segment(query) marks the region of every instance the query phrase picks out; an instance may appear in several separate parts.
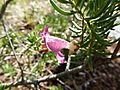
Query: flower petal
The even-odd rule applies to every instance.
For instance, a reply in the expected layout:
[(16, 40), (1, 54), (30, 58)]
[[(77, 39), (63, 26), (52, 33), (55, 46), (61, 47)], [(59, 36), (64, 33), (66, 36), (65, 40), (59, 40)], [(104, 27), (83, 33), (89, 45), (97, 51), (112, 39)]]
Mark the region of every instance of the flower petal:
[(46, 41), (46, 45), (51, 51), (56, 52), (57, 52), (63, 48), (68, 48), (69, 46), (69, 42), (66, 41), (62, 39), (55, 37), (51, 36), (47, 38)]
[(59, 37), (50, 36), (49, 32), (48, 31), (48, 26), (46, 26), (45, 32), (43, 29), (40, 33), (40, 37), (41, 36), (47, 48), (51, 51), (56, 53), (56, 57), (60, 63), (64, 63), (64, 54), (59, 51), (63, 48), (69, 48), (69, 42), (64, 40), (65, 39), (57, 38)]
[(64, 55), (59, 51), (56, 55), (56, 57), (59, 63), (64, 63)]
[(49, 35), (48, 28), (48, 26), (46, 26), (45, 33), (45, 35)]

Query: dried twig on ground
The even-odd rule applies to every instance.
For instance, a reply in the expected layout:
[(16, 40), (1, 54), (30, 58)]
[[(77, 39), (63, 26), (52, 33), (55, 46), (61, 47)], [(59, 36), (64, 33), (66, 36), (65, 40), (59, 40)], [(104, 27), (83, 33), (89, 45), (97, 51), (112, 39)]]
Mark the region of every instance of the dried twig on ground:
[[(58, 78), (56, 80), (62, 85), (69, 89), (69, 90), (73, 90), (74, 89), (70, 88), (70, 86), (69, 86), (63, 82), (63, 81)], [(47, 70), (48, 72), (53, 75), (53, 74), (48, 68)]]
[(2, 20), (2, 24), (7, 37), (9, 42), (14, 55), (16, 59), (18, 65), (21, 71), (22, 81), (23, 79), (23, 71), (20, 63), (15, 50), (14, 47), (14, 46), (11, 40), (8, 32), (8, 28), (6, 26), (4, 22), (4, 20)]
[(45, 76), (39, 79), (33, 80), (29, 80), (19, 81), (8, 83), (2, 83), (2, 86), (4, 86), (4, 88), (12, 87), (20, 85), (26, 85), (39, 83), (38, 84), (41, 82), (48, 81), (58, 78), (62, 77), (66, 75), (75, 73), (80, 71), (84, 69), (84, 66), (78, 66), (78, 67), (71, 69), (68, 71), (66, 71), (56, 74)]
[(71, 57), (72, 56), (68, 56), (68, 62), (67, 60), (66, 70), (69, 70), (70, 69)]

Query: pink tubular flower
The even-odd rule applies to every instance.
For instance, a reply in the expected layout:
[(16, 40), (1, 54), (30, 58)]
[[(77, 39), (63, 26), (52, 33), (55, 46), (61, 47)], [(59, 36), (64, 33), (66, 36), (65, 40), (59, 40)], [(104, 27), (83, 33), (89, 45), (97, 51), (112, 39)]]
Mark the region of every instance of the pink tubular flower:
[(64, 55), (60, 50), (63, 48), (69, 48), (69, 42), (64, 40), (65, 39), (57, 38), (59, 37), (50, 36), (49, 32), (48, 31), (48, 26), (46, 26), (46, 29), (41, 31), (40, 34), (40, 35), (42, 38), (47, 48), (51, 51), (56, 53), (56, 57), (58, 60), (58, 62), (63, 63), (64, 63)]

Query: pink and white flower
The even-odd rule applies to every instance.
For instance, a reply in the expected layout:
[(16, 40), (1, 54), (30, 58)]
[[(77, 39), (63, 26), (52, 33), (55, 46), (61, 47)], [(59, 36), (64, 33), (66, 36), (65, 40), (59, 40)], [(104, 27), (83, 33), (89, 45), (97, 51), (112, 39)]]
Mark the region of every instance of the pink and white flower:
[(43, 41), (48, 49), (49, 50), (56, 53), (56, 57), (58, 61), (58, 62), (63, 63), (64, 63), (64, 59), (65, 59), (64, 55), (60, 50), (64, 48), (69, 48), (69, 44), (71, 44), (69, 42), (63, 39), (56, 37), (50, 35), (48, 31), (48, 27), (47, 25), (45, 31), (44, 29), (40, 32), (40, 36), (41, 36)]

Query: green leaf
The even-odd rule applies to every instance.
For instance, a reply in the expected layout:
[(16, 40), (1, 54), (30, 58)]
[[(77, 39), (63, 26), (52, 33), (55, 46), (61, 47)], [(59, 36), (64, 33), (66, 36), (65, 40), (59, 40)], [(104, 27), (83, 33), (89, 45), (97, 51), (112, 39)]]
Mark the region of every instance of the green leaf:
[(99, 34), (98, 36), (94, 30), (91, 30), (95, 38), (96, 39), (98, 40), (96, 41), (103, 45), (109, 45), (109, 42), (106, 40), (104, 40), (104, 37), (100, 37)]
[(112, 20), (120, 16), (120, 14), (117, 13), (115, 14), (114, 15), (103, 20), (95, 21), (95, 25), (103, 25), (104, 22), (104, 24), (107, 23)]
[(63, 0), (56, 0), (59, 2), (65, 4), (69, 3), (69, 1)]
[(72, 21), (73, 25), (79, 30), (83, 29), (82, 28), (82, 27), (78, 25), (75, 21)]
[(84, 44), (81, 46), (85, 48), (89, 46), (90, 42), (90, 38), (89, 40), (90, 36), (89, 34), (88, 37), (87, 35), (84, 41)]
[(42, 29), (43, 27), (43, 25), (41, 24), (37, 24), (36, 27), (37, 32), (38, 31)]
[(54, 1), (55, 0), (50, 0), (51, 5), (53, 6), (56, 11), (57, 11), (61, 14), (66, 15), (71, 15), (75, 13), (75, 12), (70, 11), (66, 11), (59, 7)]
[(4, 85), (3, 87), (1, 83), (0, 86), (0, 90), (5, 90), (4, 87)]
[(100, 22), (98, 21), (103, 20), (109, 17), (111, 17), (115, 9), (115, 7), (112, 3), (107, 9), (101, 16), (98, 20), (97, 18), (96, 21)]
[(10, 75), (15, 75), (16, 73), (16, 71), (14, 67), (10, 64), (6, 64), (2, 65), (2, 67), (4, 72), (9, 74)]
[(80, 1), (79, 7), (80, 11), (84, 5), (85, 0), (80, 0), (82, 1), (78, 0)]
[(107, 0), (103, 6), (101, 8), (96, 14), (95, 16), (88, 18), (89, 19), (94, 19), (100, 16), (107, 8), (110, 2), (110, 0)]
[(50, 90), (63, 90), (62, 87), (58, 86), (52, 86), (51, 85)]
[(104, 27), (105, 28), (110, 25), (113, 25), (116, 19), (117, 18), (113, 18), (113, 19), (108, 21), (108, 22), (103, 24), (100, 28), (101, 28), (101, 31)]
[(75, 28), (71, 27), (69, 29), (73, 32), (77, 34), (81, 32), (81, 31)]

